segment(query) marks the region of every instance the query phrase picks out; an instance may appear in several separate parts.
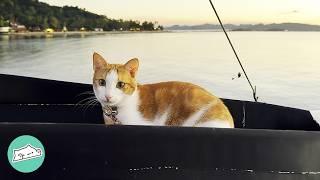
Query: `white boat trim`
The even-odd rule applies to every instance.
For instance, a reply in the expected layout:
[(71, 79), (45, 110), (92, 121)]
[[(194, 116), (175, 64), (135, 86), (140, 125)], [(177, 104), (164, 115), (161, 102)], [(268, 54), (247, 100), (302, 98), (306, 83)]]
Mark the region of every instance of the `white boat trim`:
[(311, 114), (314, 120), (320, 125), (320, 110), (314, 110), (309, 112), (311, 113)]

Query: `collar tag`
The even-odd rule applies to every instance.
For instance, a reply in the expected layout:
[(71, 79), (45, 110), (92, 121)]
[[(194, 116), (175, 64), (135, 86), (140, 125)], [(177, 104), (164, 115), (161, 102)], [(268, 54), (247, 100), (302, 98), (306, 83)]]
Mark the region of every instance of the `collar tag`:
[(120, 124), (120, 123), (116, 117), (116, 116), (118, 113), (117, 107), (115, 106), (106, 106), (105, 110), (104, 108), (102, 109), (104, 114), (113, 120), (115, 124)]

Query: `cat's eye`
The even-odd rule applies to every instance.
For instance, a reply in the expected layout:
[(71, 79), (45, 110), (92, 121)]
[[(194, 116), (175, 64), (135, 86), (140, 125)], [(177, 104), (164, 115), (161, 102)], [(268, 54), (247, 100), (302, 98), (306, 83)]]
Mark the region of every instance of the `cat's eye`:
[(106, 85), (106, 81), (104, 79), (100, 79), (99, 78), (98, 83), (100, 86), (105, 86)]
[(120, 89), (124, 87), (125, 85), (125, 83), (120, 81), (119, 81), (116, 86), (116, 87)]

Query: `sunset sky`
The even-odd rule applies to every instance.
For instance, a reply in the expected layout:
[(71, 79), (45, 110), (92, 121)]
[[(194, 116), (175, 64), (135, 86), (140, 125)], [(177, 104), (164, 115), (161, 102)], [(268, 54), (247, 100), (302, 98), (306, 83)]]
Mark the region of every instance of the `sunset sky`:
[[(208, 0), (124, 0), (40, 0), (40, 1), (59, 6), (67, 5), (72, 6), (78, 6), (92, 12), (107, 16), (113, 18), (117, 18), (139, 20), (157, 21), (161, 24), (167, 26), (175, 24), (186, 25), (209, 23), (217, 23), (216, 19), (211, 8)], [(224, 23), (231, 23), (235, 24), (246, 23), (271, 23), (292, 22), (314, 24), (320, 25), (320, 0), (213, 0), (214, 3)]]

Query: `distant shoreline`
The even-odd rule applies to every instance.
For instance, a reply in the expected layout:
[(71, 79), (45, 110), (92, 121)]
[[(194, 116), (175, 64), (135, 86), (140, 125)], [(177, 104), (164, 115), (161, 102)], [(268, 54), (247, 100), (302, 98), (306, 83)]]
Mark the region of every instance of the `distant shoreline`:
[[(227, 32), (320, 32), (320, 31), (315, 31), (317, 30), (313, 31), (309, 30), (310, 31), (304, 30), (298, 30), (294, 31), (284, 30), (238, 30), (226, 29)], [(177, 30), (167, 30), (167, 32), (223, 32), (223, 30), (221, 29), (217, 30), (219, 29), (186, 29), (180, 30), (181, 29)]]
[[(271, 24), (242, 24), (238, 25), (234, 24), (225, 24), (224, 27), (230, 31), (276, 31), (274, 32), (288, 31), (292, 32), (293, 31), (311, 31), (315, 32), (316, 31), (320, 31), (320, 25), (314, 25), (298, 23), (281, 23), (279, 24), (273, 23)], [(216, 30), (221, 30), (221, 28), (220, 24), (203, 24), (201, 25), (175, 25), (167, 27), (165, 27), (165, 30), (203, 30), (207, 29)]]
[(52, 35), (91, 35), (108, 34), (119, 34), (136, 33), (156, 33), (169, 32), (165, 30), (163, 31), (104, 31), (100, 32), (90, 31), (77, 31), (59, 32), (53, 32), (49, 33), (45, 32), (17, 32), (5, 33), (2, 35), (8, 35), (25, 36), (35, 36)]
[[(222, 32), (222, 30), (214, 29), (195, 29), (175, 30), (165, 30), (167, 29), (160, 31), (105, 31), (101, 32), (89, 31), (78, 31), (58, 32), (53, 32), (49, 33), (45, 32), (20, 32), (18, 33), (14, 32), (6, 33), (0, 33), (0, 37), (7, 36), (15, 38), (20, 38), (18, 37), (25, 38), (33, 38), (54, 37), (68, 37), (66, 36), (72, 37), (76, 37), (81, 36), (81, 37), (98, 35), (117, 34), (127, 34), (152, 33), (169, 33), (190, 32)], [(278, 31), (258, 30), (235, 30), (227, 29), (227, 31), (232, 32), (320, 32), (320, 31), (302, 31), (304, 30), (298, 31)]]

